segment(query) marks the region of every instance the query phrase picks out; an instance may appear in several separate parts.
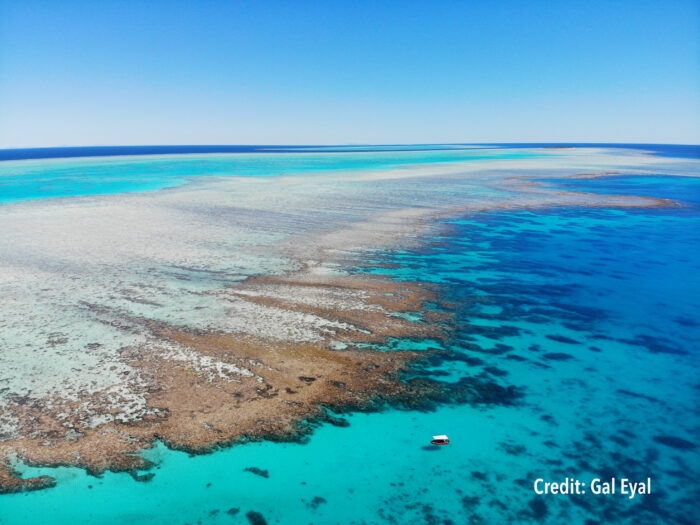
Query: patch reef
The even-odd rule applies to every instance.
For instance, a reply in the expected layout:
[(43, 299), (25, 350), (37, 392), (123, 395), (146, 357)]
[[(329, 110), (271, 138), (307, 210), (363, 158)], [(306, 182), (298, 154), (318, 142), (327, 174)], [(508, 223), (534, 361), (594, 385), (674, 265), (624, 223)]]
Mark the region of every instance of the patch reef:
[[(95, 474), (107, 470), (132, 470), (149, 467), (137, 453), (160, 439), (171, 447), (199, 453), (240, 440), (264, 438), (292, 439), (304, 430), (303, 421), (327, 417), (325, 407), (338, 409), (367, 407), (379, 398), (400, 398), (410, 385), (399, 380), (401, 372), (420, 355), (415, 352), (380, 352), (358, 344), (382, 343), (389, 337), (443, 338), (446, 330), (437, 311), (425, 322), (410, 322), (395, 314), (419, 310), (426, 301), (434, 300), (434, 293), (424, 285), (373, 278), (349, 276), (327, 276), (306, 273), (277, 278), (254, 278), (218, 292), (234, 303), (244, 323), (236, 333), (188, 329), (144, 318), (122, 317), (117, 320), (120, 331), (148, 332), (148, 344), (124, 347), (120, 351), (123, 382), (97, 392), (80, 392), (68, 399), (50, 395), (43, 398), (14, 397), (3, 408), (3, 418), (11, 420), (18, 430), (11, 439), (0, 442), (0, 489), (6, 492), (43, 488), (55, 483), (50, 477), (21, 479), (12, 468), (13, 459), (40, 465), (78, 465)], [(96, 316), (111, 314), (104, 307), (90, 307)]]

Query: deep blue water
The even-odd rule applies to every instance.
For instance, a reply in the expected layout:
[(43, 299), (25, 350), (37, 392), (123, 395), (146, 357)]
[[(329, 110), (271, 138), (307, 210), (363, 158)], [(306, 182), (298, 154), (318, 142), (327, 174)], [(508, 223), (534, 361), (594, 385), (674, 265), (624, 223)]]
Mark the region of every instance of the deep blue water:
[[(464, 482), (480, 499), (473, 512), (499, 505), (504, 491), (518, 501), (517, 512), (503, 512), (501, 519), (609, 522), (696, 523), (700, 512), (695, 498), (700, 490), (700, 320), (700, 182), (696, 179), (632, 176), (567, 182), (567, 188), (609, 194), (641, 194), (680, 200), (682, 208), (623, 210), (572, 208), (493, 212), (449, 221), (446, 235), (423, 251), (392, 253), (388, 261), (401, 265), (399, 269), (377, 269), (373, 272), (442, 284), (447, 301), (457, 304), (458, 327), (450, 349), (457, 354), (427, 369), (441, 380), (463, 383), (478, 391), (493, 382), (522, 392), (521, 408), (531, 418), (522, 429), (514, 426), (504, 444), (507, 468), (487, 468), (486, 476), (478, 476), (479, 490)], [(651, 497), (632, 502), (606, 498), (542, 498), (532, 494), (531, 483), (534, 478), (559, 479), (570, 476), (589, 481), (595, 477), (651, 477), (656, 487)], [(484, 408), (510, 401), (504, 390), (502, 399), (490, 397)], [(499, 478), (511, 480), (494, 494), (488, 490)], [(502, 425), (510, 425), (509, 417), (500, 415)], [(473, 407), (464, 408), (465, 422)], [(467, 459), (463, 469), (473, 468)], [(484, 384), (474, 386), (475, 377)]]
[(20, 160), (50, 158), (63, 158), (105, 156), (125, 156), (148, 155), (225, 153), (294, 153), (335, 151), (340, 152), (404, 151), (432, 151), (448, 149), (456, 149), (456, 145), (399, 145), (365, 146), (361, 145), (331, 146), (308, 145), (300, 146), (268, 145), (184, 145), (178, 146), (170, 145), (124, 146), (96, 146), (74, 147), (0, 149), (0, 160)]
[(548, 183), (552, 185), (572, 190), (598, 194), (635, 195), (672, 199), (682, 203), (687, 206), (696, 207), (700, 201), (700, 187), (690, 180), (684, 184), (674, 177), (661, 175), (657, 176), (637, 176), (628, 175), (624, 176), (609, 176), (602, 182), (596, 178), (588, 179), (540, 179), (539, 182)]
[[(647, 151), (662, 157), (695, 159), (700, 158), (700, 145), (662, 144), (655, 144), (651, 143), (647, 144), (609, 143), (501, 143), (489, 145), (501, 148), (526, 148), (533, 147), (556, 148), (572, 148), (583, 147), (606, 148), (621, 148), (639, 151)], [(489, 144), (481, 144), (485, 147)]]
[(643, 144), (607, 143), (480, 143), (478, 144), (436, 144), (384, 145), (343, 145), (329, 146), (311, 145), (295, 146), (273, 145), (178, 145), (118, 146), (100, 146), (37, 148), (0, 149), (0, 160), (25, 160), (30, 159), (105, 156), (222, 153), (265, 153), (342, 152), (405, 151), (434, 151), (477, 147), (510, 148), (549, 148), (572, 147), (621, 148), (650, 151), (662, 156), (686, 158), (700, 158), (700, 145)]
[[(445, 345), (423, 341), (397, 341), (385, 348), (438, 348), (442, 350), (405, 378), (443, 382), (446, 396), (443, 400), (427, 399), (421, 409), (386, 407), (378, 413), (346, 414), (350, 427), (321, 426), (304, 444), (252, 443), (197, 457), (159, 447), (147, 454), (159, 464), (151, 481), (137, 483), (128, 474), (109, 474), (94, 479), (78, 469), (25, 468), (27, 474), (49, 473), (60, 478), (56, 489), (0, 497), (0, 524), (51, 523), (249, 523), (245, 513), (257, 511), (270, 523), (697, 523), (700, 486), (700, 320), (700, 204), (698, 179), (675, 177), (617, 177), (568, 182), (572, 187), (604, 193), (634, 193), (633, 189), (682, 200), (686, 207), (651, 209), (552, 208), (536, 210), (500, 211), (445, 219), (443, 235), (428, 239), (420, 250), (378, 251), (364, 261), (377, 266), (355, 270), (436, 283), (442, 294), (441, 306), (456, 314), (453, 338)], [(594, 478), (652, 478), (652, 495), (628, 499), (620, 495), (536, 497), (531, 485), (538, 476), (555, 482), (573, 476), (587, 482)], [(439, 449), (426, 445), (432, 433), (448, 433), (453, 444)], [(270, 471), (267, 479), (243, 469), (253, 466)]]

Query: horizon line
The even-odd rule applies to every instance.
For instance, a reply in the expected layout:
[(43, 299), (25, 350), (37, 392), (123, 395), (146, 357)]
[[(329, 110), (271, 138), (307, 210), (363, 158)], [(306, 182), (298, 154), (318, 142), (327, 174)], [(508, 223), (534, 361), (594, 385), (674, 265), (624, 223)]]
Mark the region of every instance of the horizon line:
[(421, 147), (423, 151), (430, 151), (431, 146), (440, 151), (440, 146), (479, 146), (575, 148), (580, 147), (619, 147), (637, 149), (659, 147), (690, 148), (700, 148), (699, 144), (624, 142), (556, 142), (461, 142), (411, 143), (382, 143), (314, 144), (181, 144), (119, 145), (61, 146), (46, 146), (15, 148), (0, 148), (0, 161), (49, 159), (54, 158), (101, 157), (139, 155), (215, 153), (321, 153), (315, 149), (336, 153), (367, 152), (377, 151), (370, 148), (400, 148)]

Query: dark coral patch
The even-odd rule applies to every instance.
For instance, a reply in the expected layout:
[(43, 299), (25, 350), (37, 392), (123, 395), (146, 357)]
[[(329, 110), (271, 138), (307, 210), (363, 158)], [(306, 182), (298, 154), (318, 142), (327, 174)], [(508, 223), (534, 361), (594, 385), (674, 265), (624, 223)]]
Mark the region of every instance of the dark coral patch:
[(134, 472), (130, 472), (130, 474), (135, 481), (140, 482), (148, 482), (152, 480), (155, 476), (155, 473), (137, 474), (139, 473)]
[(574, 358), (572, 355), (564, 353), (548, 353), (543, 355), (544, 358), (548, 360), (559, 361), (566, 361)]
[(476, 506), (479, 502), (479, 498), (475, 496), (464, 496), (461, 500), (462, 506), (466, 509), (464, 510), (469, 510)]
[(532, 514), (535, 519), (543, 519), (547, 515), (548, 511), (547, 506), (544, 500), (540, 498), (533, 498), (528, 504), (531, 510)]
[(267, 521), (262, 514), (256, 511), (252, 510), (246, 513), (246, 517), (251, 525), (267, 525)]
[(524, 454), (527, 451), (524, 445), (505, 442), (500, 444), (501, 447), (507, 454), (517, 456)]
[(700, 325), (697, 321), (690, 318), (684, 317), (678, 317), (673, 320), (677, 323), (682, 326), (689, 327), (695, 327), (700, 326)]
[(312, 500), (311, 502), (307, 503), (307, 507), (312, 509), (316, 509), (322, 504), (328, 503), (326, 502), (328, 501), (324, 498), (319, 496), (315, 496)]
[(485, 367), (484, 370), (488, 373), (494, 376), (501, 377), (508, 375), (508, 372), (494, 366), (488, 366), (490, 367)]
[(548, 334), (546, 337), (551, 340), (563, 343), (570, 344), (581, 344), (580, 342), (571, 338), (565, 336), (553, 334)]
[(650, 352), (654, 353), (678, 355), (684, 355), (689, 352), (676, 343), (665, 338), (642, 334), (630, 339), (622, 339), (621, 341), (631, 345), (646, 347)]
[(691, 450), (696, 449), (697, 445), (685, 439), (674, 436), (658, 435), (653, 437), (654, 441), (679, 450)]
[(619, 389), (616, 391), (620, 394), (632, 397), (643, 399), (652, 402), (660, 403), (661, 401), (655, 397), (644, 394), (634, 392), (623, 389)]
[(265, 478), (269, 478), (269, 471), (255, 467), (248, 467), (244, 469), (244, 471), (249, 472), (258, 476)]

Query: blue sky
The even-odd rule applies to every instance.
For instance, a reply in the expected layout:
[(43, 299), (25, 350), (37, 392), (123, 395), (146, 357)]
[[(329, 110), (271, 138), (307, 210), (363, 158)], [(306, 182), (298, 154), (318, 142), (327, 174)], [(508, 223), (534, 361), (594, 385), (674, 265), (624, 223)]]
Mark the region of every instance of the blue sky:
[(360, 1), (141, 2), (13, 1), (0, 0), (0, 147), (157, 144), (307, 144), (560, 141), (700, 143), (700, 3), (693, 1), (544, 2)]

